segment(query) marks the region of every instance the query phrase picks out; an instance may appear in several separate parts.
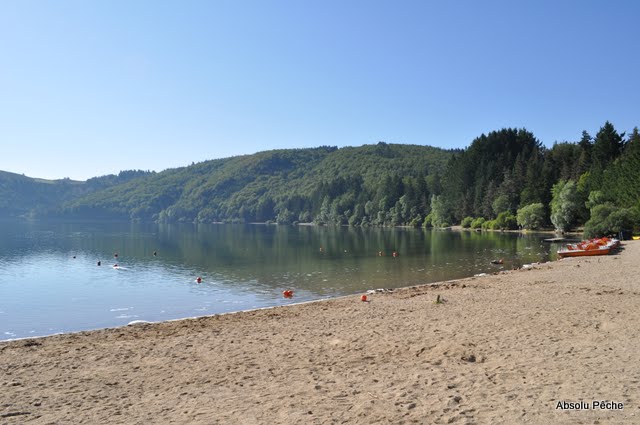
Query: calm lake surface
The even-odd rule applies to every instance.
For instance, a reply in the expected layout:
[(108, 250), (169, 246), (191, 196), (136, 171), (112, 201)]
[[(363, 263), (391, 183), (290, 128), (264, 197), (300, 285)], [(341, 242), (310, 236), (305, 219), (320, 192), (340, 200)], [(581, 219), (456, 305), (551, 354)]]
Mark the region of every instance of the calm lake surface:
[[(0, 221), (0, 340), (126, 325), (135, 320), (158, 321), (267, 307), (364, 292), (369, 289), (400, 287), (428, 283), (514, 268), (523, 264), (555, 259), (555, 246), (543, 242), (544, 235), (533, 235), (440, 231), (401, 228), (371, 229), (301, 226), (233, 225), (161, 225), (152, 223)], [(289, 300), (282, 297), (283, 289), (294, 290), (294, 298)], [(503, 266), (491, 265), (490, 260), (504, 258)], [(195, 282), (200, 275), (203, 283)]]

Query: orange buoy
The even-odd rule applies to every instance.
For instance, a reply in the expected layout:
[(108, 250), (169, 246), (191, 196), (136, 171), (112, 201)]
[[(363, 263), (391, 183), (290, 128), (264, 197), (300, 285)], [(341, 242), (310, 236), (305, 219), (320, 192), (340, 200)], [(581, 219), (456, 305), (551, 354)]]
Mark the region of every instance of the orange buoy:
[(197, 277), (196, 282), (200, 284), (202, 282), (202, 278), (201, 277)]
[(284, 290), (283, 292), (283, 296), (286, 298), (292, 298), (293, 296), (293, 291), (291, 290)]
[(362, 302), (367, 302), (368, 300), (367, 296), (365, 295), (361, 295), (360, 299), (361, 299)]

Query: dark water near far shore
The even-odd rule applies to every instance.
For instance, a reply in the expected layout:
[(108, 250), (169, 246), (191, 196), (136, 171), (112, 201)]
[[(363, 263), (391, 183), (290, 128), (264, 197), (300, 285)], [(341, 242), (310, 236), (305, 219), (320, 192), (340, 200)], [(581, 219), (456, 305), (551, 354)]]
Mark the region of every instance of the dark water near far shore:
[[(399, 287), (435, 282), (518, 267), (523, 264), (554, 259), (557, 246), (544, 243), (545, 235), (437, 231), (402, 228), (370, 228), (246, 225), (162, 225), (149, 223), (93, 222), (0, 221), (0, 340), (125, 325), (134, 320), (158, 321), (259, 308), (363, 292), (369, 289)], [(295, 296), (290, 301), (282, 297), (283, 289), (293, 289)], [(503, 266), (492, 265), (490, 260), (504, 258)], [(200, 285), (195, 280), (199, 275), (203, 280)], [(111, 267), (116, 261), (121, 268)]]

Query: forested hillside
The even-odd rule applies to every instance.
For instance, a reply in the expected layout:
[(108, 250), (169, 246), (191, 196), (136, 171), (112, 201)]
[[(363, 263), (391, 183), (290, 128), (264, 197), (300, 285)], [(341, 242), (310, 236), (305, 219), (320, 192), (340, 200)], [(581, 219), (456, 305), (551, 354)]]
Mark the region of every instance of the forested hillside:
[(445, 226), (451, 223), (462, 223), (463, 227), (501, 229), (532, 229), (551, 224), (559, 231), (567, 231), (583, 225), (588, 236), (612, 233), (637, 228), (640, 221), (640, 137), (636, 127), (628, 138), (624, 133), (619, 133), (610, 122), (606, 122), (593, 139), (587, 132), (583, 132), (580, 141), (557, 143), (549, 149), (544, 148), (531, 133), (524, 130), (505, 129), (480, 136), (464, 151), (455, 155), (448, 166), (442, 193), (432, 198), (431, 225)]
[(439, 192), (439, 180), (453, 152), (425, 146), (381, 144), (338, 149), (334, 147), (266, 151), (255, 154), (203, 162), (187, 167), (167, 170), (93, 193), (65, 205), (64, 212), (76, 216), (122, 217), (166, 221), (229, 222), (255, 222), (276, 221), (280, 223), (307, 222), (361, 225), (398, 225), (412, 222), (420, 224), (428, 211), (431, 194)]
[(82, 195), (84, 191), (84, 182), (68, 180), (46, 180), (30, 178), (22, 175), (0, 171), (0, 215), (5, 217), (26, 214), (33, 215), (46, 213), (58, 206), (62, 200), (69, 199)]
[(460, 223), (465, 227), (488, 229), (532, 229), (551, 226), (561, 232), (583, 226), (588, 236), (638, 229), (640, 221), (640, 136), (636, 127), (629, 136), (619, 132), (607, 121), (593, 138), (585, 130), (578, 141), (555, 143), (550, 149), (545, 147), (526, 129), (504, 129), (479, 136), (464, 150), (446, 150), (424, 146), (380, 143), (358, 147), (276, 150), (204, 162), (161, 172), (127, 171), (82, 182), (67, 180), (48, 181), (0, 172), (0, 215), (58, 216), (81, 218), (119, 218), (176, 222), (276, 222), (282, 224), (301, 222), (361, 226), (390, 226), (401, 225), (445, 227)]
[(18, 174), (0, 171), (0, 217), (26, 216), (31, 217), (38, 217), (56, 215), (60, 213), (62, 204), (67, 201), (73, 200), (92, 192), (106, 188), (150, 173), (142, 171), (123, 171), (116, 175), (111, 175), (93, 178), (86, 181), (76, 181), (68, 179), (52, 180), (33, 178)]

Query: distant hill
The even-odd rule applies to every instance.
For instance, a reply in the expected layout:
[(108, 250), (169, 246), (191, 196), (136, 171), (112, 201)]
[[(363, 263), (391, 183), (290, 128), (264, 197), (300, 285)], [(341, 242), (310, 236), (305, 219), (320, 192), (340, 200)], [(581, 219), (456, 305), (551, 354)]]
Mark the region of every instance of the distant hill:
[(57, 207), (65, 200), (76, 198), (85, 193), (86, 185), (82, 182), (67, 180), (45, 180), (32, 178), (8, 172), (0, 171), (0, 216), (14, 216), (28, 214), (41, 214), (46, 213)]
[(150, 174), (149, 172), (139, 171), (124, 171), (116, 175), (111, 175), (93, 178), (86, 181), (77, 181), (68, 179), (52, 180), (33, 178), (18, 174), (0, 171), (0, 217), (10, 217), (25, 216), (30, 217), (59, 215), (62, 210), (62, 205), (66, 202), (79, 198), (95, 191), (128, 181), (137, 177)]
[[(276, 221), (283, 223), (299, 221), (316, 221), (347, 222), (359, 210), (363, 210), (353, 218), (360, 224), (365, 215), (364, 209), (367, 202), (395, 204), (404, 191), (404, 185), (426, 187), (427, 177), (443, 173), (453, 152), (428, 146), (381, 144), (342, 148), (328, 147), (266, 151), (254, 154), (207, 161), (189, 166), (146, 175), (82, 195), (61, 205), (61, 213), (78, 217), (105, 217), (168, 221), (227, 222), (253, 222)], [(391, 192), (389, 185), (400, 186), (396, 200)]]
[(0, 171), (0, 218), (8, 216), (151, 220), (163, 222), (233, 223), (274, 222), (286, 224), (295, 222), (363, 226), (392, 226), (403, 225), (445, 228), (453, 224), (479, 229), (534, 229), (552, 224), (560, 232), (584, 225), (586, 235), (599, 236), (640, 230), (640, 132), (637, 127), (628, 135), (618, 132), (608, 120), (593, 138), (584, 130), (580, 141), (557, 143), (547, 149), (527, 129), (505, 128), (478, 136), (465, 150), (446, 150), (425, 146), (380, 143), (358, 147), (273, 150), (249, 155), (213, 160), (160, 172), (126, 171), (81, 182), (68, 180), (42, 180)]

